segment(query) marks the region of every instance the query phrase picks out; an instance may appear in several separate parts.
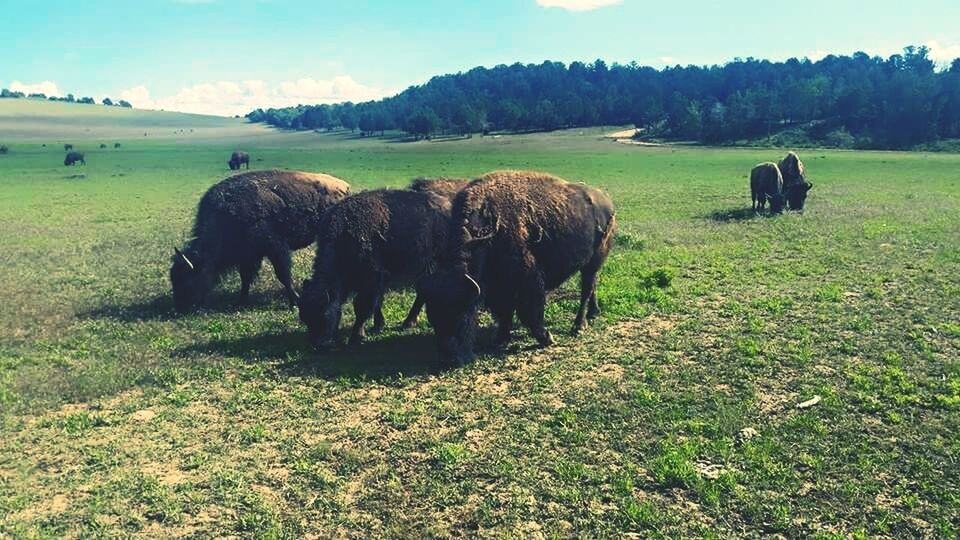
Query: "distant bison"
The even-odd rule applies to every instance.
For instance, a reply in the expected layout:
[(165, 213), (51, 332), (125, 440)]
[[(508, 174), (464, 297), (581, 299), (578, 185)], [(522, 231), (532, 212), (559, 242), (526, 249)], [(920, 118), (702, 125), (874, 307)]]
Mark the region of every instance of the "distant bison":
[(785, 201), (783, 193), (783, 179), (777, 164), (771, 162), (767, 162), (758, 165), (752, 170), (750, 183), (752, 200), (752, 209), (756, 212), (762, 211), (769, 199), (770, 205), (770, 211), (774, 213), (782, 213)]
[(249, 166), (250, 158), (248, 153), (239, 151), (232, 152), (232, 154), (228, 164), (231, 170), (239, 170), (242, 164), (246, 164), (246, 167), (249, 171)]
[(243, 173), (228, 178), (211, 187), (201, 199), (193, 229), (193, 238), (182, 251), (175, 248), (170, 275), (176, 309), (181, 313), (196, 304), (202, 304), (223, 273), (234, 267), (238, 267), (241, 279), (240, 303), (247, 301), (251, 284), (259, 270), (264, 256), (270, 259), (277, 277), (284, 287), (291, 306), (295, 305), (298, 297), (291, 280), (291, 251), (306, 247), (314, 241), (318, 224), (325, 210), (348, 194), (350, 185), (329, 175), (294, 171), (267, 170)]
[[(306, 324), (311, 345), (320, 350), (334, 344), (341, 319), (342, 306), (351, 294), (355, 294), (354, 303), (355, 320), (349, 343), (356, 344), (365, 338), (364, 325), (371, 315), (375, 316), (373, 332), (379, 332), (385, 325), (381, 309), (385, 289), (389, 287), (413, 283), (434, 271), (437, 259), (444, 249), (449, 225), (450, 201), (433, 193), (382, 189), (361, 193), (348, 197), (329, 211), (322, 221), (317, 242), (317, 255), (312, 278), (304, 282), (300, 308), (300, 320)], [(423, 300), (418, 296), (403, 324), (403, 329), (416, 324)]]
[(586, 320), (600, 314), (595, 292), (598, 274), (611, 248), (616, 225), (614, 205), (610, 198), (598, 189), (568, 182), (544, 173), (506, 171), (491, 173), (474, 180), (458, 193), (453, 204), (448, 246), (443, 267), (434, 276), (421, 282), (420, 291), (425, 299), (428, 318), (435, 331), (441, 357), (459, 365), (472, 358), (479, 307), (484, 303), (498, 324), (498, 344), (503, 345), (510, 341), (514, 311), (542, 347), (554, 341), (545, 326), (544, 315), (547, 292), (558, 287), (577, 271), (581, 274), (580, 301), (572, 331), (576, 334), (586, 326)]
[(74, 148), (72, 144), (64, 144), (64, 151), (67, 152), (71, 151)]
[(116, 149), (121, 148), (121, 143), (117, 142), (118, 143), (114, 143), (113, 147)]
[(6, 154), (10, 151), (9, 150), (8, 146), (4, 145), (0, 145), (0, 154)]
[(413, 180), (409, 188), (414, 191), (427, 192), (434, 193), (452, 201), (458, 192), (470, 182), (470, 179), (441, 177), (435, 178), (425, 178), (421, 177)]
[(74, 151), (71, 151), (66, 154), (64, 161), (64, 166), (72, 166), (79, 162), (80, 164), (85, 165), (85, 157), (83, 153)]
[(101, 143), (99, 146), (100, 149), (104, 149), (108, 147), (107, 146), (105, 143)]

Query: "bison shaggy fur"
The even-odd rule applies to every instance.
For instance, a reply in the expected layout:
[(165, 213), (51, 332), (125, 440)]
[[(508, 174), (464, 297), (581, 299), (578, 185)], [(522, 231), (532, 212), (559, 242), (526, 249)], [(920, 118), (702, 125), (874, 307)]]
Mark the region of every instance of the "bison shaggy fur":
[(428, 317), (435, 331), (442, 360), (460, 365), (471, 358), (479, 308), (485, 304), (498, 324), (498, 343), (502, 345), (510, 340), (514, 311), (518, 312), (520, 320), (542, 347), (552, 344), (552, 337), (545, 326), (544, 313), (547, 292), (555, 289), (578, 271), (581, 276), (580, 304), (573, 327), (575, 334), (585, 327), (587, 319), (600, 314), (595, 292), (598, 274), (611, 248), (616, 225), (614, 204), (603, 191), (585, 185), (572, 183), (548, 174), (534, 172), (502, 171), (488, 174), (474, 180), (457, 194), (452, 207), (449, 244), (443, 265), (434, 277), (423, 281), (420, 290), (425, 300)]
[(751, 193), (753, 202), (752, 207), (754, 211), (759, 212), (764, 209), (769, 199), (770, 205), (770, 211), (774, 213), (781, 213), (784, 206), (783, 179), (777, 164), (770, 162), (757, 165), (753, 168), (750, 178)]
[[(317, 349), (325, 349), (334, 343), (340, 323), (343, 304), (352, 294), (355, 317), (349, 342), (356, 345), (365, 338), (364, 325), (371, 315), (375, 316), (373, 332), (378, 332), (385, 326), (381, 309), (385, 289), (414, 282), (434, 271), (437, 259), (444, 250), (449, 226), (450, 201), (431, 192), (381, 189), (359, 193), (347, 198), (330, 210), (321, 223), (317, 241), (317, 254), (312, 278), (304, 282), (300, 306), (300, 319), (307, 326), (310, 342)], [(404, 328), (415, 324), (423, 302), (418, 296), (404, 323)]]
[(251, 284), (258, 272), (264, 257), (269, 259), (279, 281), (283, 284), (290, 304), (294, 306), (298, 297), (291, 280), (291, 252), (313, 243), (323, 212), (349, 194), (349, 184), (329, 175), (295, 171), (266, 170), (238, 174), (221, 181), (209, 189), (200, 201), (193, 229), (193, 238), (182, 250), (175, 249), (170, 273), (176, 310), (182, 312), (196, 304), (202, 304), (208, 294), (227, 270), (237, 267), (241, 278), (240, 303), (247, 301)]
[(412, 181), (409, 187), (412, 191), (428, 192), (436, 194), (452, 201), (458, 192), (470, 182), (470, 179), (441, 177), (435, 178), (424, 178), (420, 177)]

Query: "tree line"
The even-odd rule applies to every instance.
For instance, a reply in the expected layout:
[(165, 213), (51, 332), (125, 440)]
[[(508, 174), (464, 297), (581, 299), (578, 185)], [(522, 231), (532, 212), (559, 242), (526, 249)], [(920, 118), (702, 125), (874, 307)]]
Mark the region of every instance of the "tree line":
[[(51, 101), (57, 101), (73, 103), (90, 104), (96, 104), (96, 100), (91, 97), (86, 97), (76, 98), (71, 92), (64, 96), (48, 96), (43, 93), (34, 93), (26, 94), (20, 91), (14, 91), (4, 88), (0, 90), (0, 98), (10, 98), (17, 99), (21, 98), (36, 99), (45, 99)], [(125, 100), (112, 101), (109, 97), (105, 97), (101, 102), (105, 106), (115, 106), (127, 108), (132, 108), (132, 104)]]
[(609, 65), (603, 61), (505, 65), (434, 77), (424, 85), (414, 86), (393, 97), (358, 104), (310, 105), (251, 111), (247, 119), (289, 129), (360, 130), (364, 135), (399, 129), (417, 137), (497, 131), (513, 132), (604, 125), (634, 124), (644, 136), (715, 144), (742, 143), (788, 134), (811, 143), (860, 148), (907, 148), (933, 141), (960, 137), (960, 58), (939, 69), (926, 47), (910, 47), (885, 59), (859, 52), (849, 56), (830, 55), (816, 62), (794, 58), (781, 62), (739, 58), (725, 65), (672, 67), (659, 70), (634, 63)]

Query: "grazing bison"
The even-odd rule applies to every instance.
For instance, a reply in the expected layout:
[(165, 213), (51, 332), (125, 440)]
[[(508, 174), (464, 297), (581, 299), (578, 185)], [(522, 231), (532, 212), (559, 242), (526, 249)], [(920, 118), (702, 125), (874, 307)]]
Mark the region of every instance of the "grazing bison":
[(221, 181), (208, 190), (200, 201), (193, 230), (193, 239), (181, 250), (175, 248), (170, 274), (176, 310), (182, 312), (196, 304), (201, 304), (224, 272), (238, 266), (241, 279), (240, 303), (247, 302), (250, 286), (259, 270), (263, 257), (269, 258), (277, 277), (284, 287), (291, 306), (296, 304), (297, 294), (294, 290), (291, 278), (291, 251), (306, 247), (314, 241), (323, 212), (349, 193), (349, 184), (330, 175), (293, 171), (266, 170), (239, 174)]
[(105, 143), (101, 143), (99, 146), (100, 149), (104, 149), (108, 147), (107, 146)]
[[(306, 324), (311, 344), (317, 349), (325, 349), (334, 343), (339, 326), (343, 304), (352, 293), (355, 317), (350, 339), (350, 344), (357, 344), (365, 338), (364, 325), (371, 315), (375, 316), (373, 332), (379, 332), (384, 325), (381, 307), (385, 289), (408, 283), (414, 283), (434, 270), (437, 259), (444, 250), (449, 227), (450, 201), (433, 193), (382, 189), (357, 194), (347, 198), (329, 211), (323, 219), (318, 234), (317, 255), (312, 278), (304, 282), (300, 306), (300, 320)], [(404, 328), (415, 325), (423, 302), (418, 296), (403, 324)]]
[(780, 170), (775, 163), (768, 162), (757, 165), (751, 172), (751, 179), (752, 209), (757, 212), (764, 209), (768, 200), (770, 201), (770, 211), (774, 213), (781, 213), (784, 207), (783, 180)]
[(83, 165), (85, 165), (85, 158), (83, 153), (74, 151), (71, 151), (66, 154), (64, 161), (64, 166), (72, 166), (78, 162)]
[(498, 326), (498, 344), (504, 345), (510, 340), (514, 310), (541, 346), (549, 346), (554, 340), (544, 324), (544, 312), (547, 292), (556, 288), (576, 272), (581, 274), (580, 302), (573, 328), (574, 335), (586, 326), (586, 320), (600, 314), (595, 292), (598, 274), (611, 248), (616, 225), (614, 205), (609, 197), (598, 189), (571, 183), (545, 173), (504, 171), (491, 173), (474, 180), (458, 193), (453, 203), (448, 247), (443, 266), (434, 276), (421, 282), (420, 291), (425, 300), (428, 318), (435, 331), (441, 357), (460, 365), (471, 358), (479, 308), (482, 302), (490, 310)]
[(239, 170), (242, 164), (246, 164), (246, 167), (249, 171), (249, 164), (250, 158), (248, 153), (239, 151), (232, 152), (232, 154), (228, 164), (231, 170)]
[(420, 177), (412, 181), (409, 189), (414, 191), (434, 193), (452, 201), (458, 192), (469, 183), (469, 179), (443, 177), (435, 178), (424, 178)]
[(805, 169), (803, 164), (796, 152), (791, 151), (777, 164), (783, 178), (783, 183), (786, 186), (796, 183), (801, 183), (805, 181)]
[(73, 145), (68, 143), (69, 144), (64, 144), (64, 151), (67, 152), (73, 150)]
[(114, 143), (113, 147), (116, 149), (120, 148), (121, 147), (121, 143), (120, 143), (116, 142), (118, 143)]

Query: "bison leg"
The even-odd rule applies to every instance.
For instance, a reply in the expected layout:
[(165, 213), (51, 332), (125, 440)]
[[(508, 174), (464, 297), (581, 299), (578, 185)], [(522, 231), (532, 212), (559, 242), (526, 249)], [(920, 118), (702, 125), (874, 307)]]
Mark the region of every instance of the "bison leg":
[(594, 291), (590, 298), (588, 310), (587, 315), (588, 320), (592, 320), (601, 314), (597, 299), (596, 291)]
[(376, 294), (366, 290), (358, 292), (354, 299), (353, 306), (354, 304), (355, 320), (352, 329), (349, 345), (359, 345), (366, 337), (364, 326), (376, 309)]
[(546, 347), (554, 343), (552, 336), (545, 326), (544, 314), (546, 299), (546, 293), (542, 277), (538, 272), (532, 272), (525, 278), (520, 292), (518, 306), (518, 314), (521, 322), (530, 332), (541, 347)]
[(502, 348), (508, 345), (512, 338), (512, 334), (514, 310), (514, 305), (500, 307), (497, 309), (493, 310), (493, 316), (497, 324), (498, 330), (495, 344), (497, 348)]
[(402, 330), (408, 330), (418, 324), (419, 316), (424, 304), (424, 299), (418, 292), (415, 299), (415, 300), (400, 328)]
[(374, 323), (368, 332), (372, 335), (377, 335), (381, 333), (385, 326), (385, 319), (382, 308), (383, 300), (383, 294), (381, 294), (377, 300), (373, 315)]
[(271, 253), (267, 255), (274, 269), (275, 274), (277, 278), (283, 286), (290, 306), (292, 308), (296, 307), (299, 296), (294, 288), (292, 278), (292, 266), (291, 253), (289, 249), (282, 248), (277, 248)]
[(598, 275), (604, 259), (597, 255), (595, 255), (585, 268), (581, 269), (581, 294), (580, 303), (574, 323), (571, 332), (574, 336), (587, 327), (588, 310), (599, 309), (595, 306), (596, 302), (595, 294)]
[(243, 263), (239, 267), (239, 271), (241, 280), (240, 301), (241, 305), (246, 305), (248, 301), (250, 286), (255, 279), (260, 269), (262, 261), (262, 258), (257, 258), (255, 259), (251, 259)]

